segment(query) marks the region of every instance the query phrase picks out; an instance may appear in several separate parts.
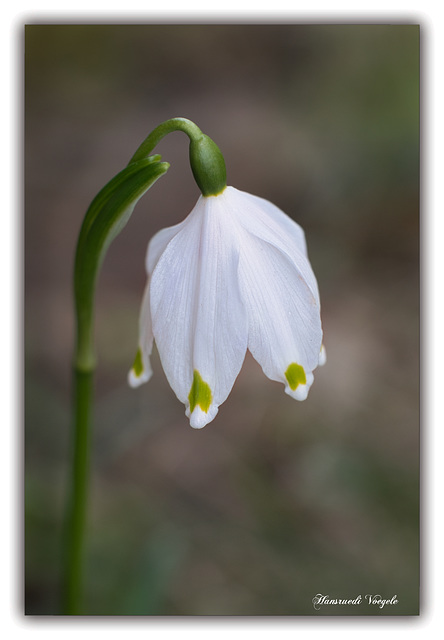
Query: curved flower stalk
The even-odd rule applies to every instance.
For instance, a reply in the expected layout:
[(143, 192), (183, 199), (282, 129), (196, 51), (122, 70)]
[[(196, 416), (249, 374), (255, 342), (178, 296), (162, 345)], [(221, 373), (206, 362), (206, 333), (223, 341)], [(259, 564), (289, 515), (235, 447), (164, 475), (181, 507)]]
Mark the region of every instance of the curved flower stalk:
[(326, 361), (323, 347), (318, 286), (308, 259), (304, 233), (301, 227), (270, 202), (228, 186), (218, 194), (200, 197), (193, 210), (182, 223), (162, 230), (154, 236), (149, 244), (146, 261), (148, 279), (141, 309), (139, 349), (128, 378), (131, 386), (135, 387), (150, 379), (152, 372), (149, 359), (155, 339), (166, 376), (178, 399), (183, 402), (192, 427), (201, 428), (213, 420), (232, 388), (248, 349), (270, 379), (284, 383), (286, 393), (298, 400), (305, 400), (313, 381), (313, 369)]

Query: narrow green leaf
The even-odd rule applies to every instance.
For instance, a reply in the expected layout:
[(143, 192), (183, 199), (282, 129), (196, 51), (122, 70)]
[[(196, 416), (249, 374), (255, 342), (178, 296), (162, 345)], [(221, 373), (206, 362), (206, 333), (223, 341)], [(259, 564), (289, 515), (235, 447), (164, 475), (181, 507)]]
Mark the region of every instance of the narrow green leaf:
[(78, 325), (78, 350), (77, 365), (89, 368), (92, 355), (92, 330), (93, 304), (95, 285), (98, 273), (107, 251), (112, 241), (126, 225), (138, 201), (155, 182), (161, 176), (168, 170), (170, 164), (160, 161), (160, 156), (152, 156), (130, 164), (107, 184), (94, 199), (85, 216), (80, 233), (77, 248), (75, 264), (74, 286)]

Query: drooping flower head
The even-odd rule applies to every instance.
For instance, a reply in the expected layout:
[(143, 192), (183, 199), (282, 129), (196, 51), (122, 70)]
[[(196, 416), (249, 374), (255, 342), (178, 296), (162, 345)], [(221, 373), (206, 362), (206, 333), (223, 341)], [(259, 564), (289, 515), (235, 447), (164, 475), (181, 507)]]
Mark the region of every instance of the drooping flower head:
[(130, 386), (137, 386), (151, 378), (150, 354), (155, 340), (167, 379), (180, 401), (184, 403), (192, 427), (201, 428), (213, 420), (232, 388), (248, 349), (269, 378), (283, 383), (287, 393), (297, 400), (305, 400), (313, 381), (313, 370), (326, 359), (323, 346), (318, 286), (308, 258), (304, 233), (301, 227), (277, 207), (266, 200), (225, 185), (225, 165), (220, 169), (220, 151), (209, 138), (211, 146), (207, 159), (202, 152), (197, 154), (200, 164), (196, 168), (191, 149), (192, 168), (202, 194), (190, 214), (179, 224), (159, 231), (149, 243), (146, 259), (147, 281), (140, 318), (139, 350), (129, 376)]

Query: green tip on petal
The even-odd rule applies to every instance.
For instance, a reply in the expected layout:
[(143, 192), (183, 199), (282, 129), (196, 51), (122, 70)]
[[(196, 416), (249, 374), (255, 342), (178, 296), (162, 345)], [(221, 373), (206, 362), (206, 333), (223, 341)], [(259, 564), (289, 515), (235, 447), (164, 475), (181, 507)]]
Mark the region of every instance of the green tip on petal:
[(188, 397), (190, 405), (190, 413), (193, 413), (196, 406), (200, 406), (203, 412), (207, 413), (211, 405), (212, 399), (212, 395), (210, 387), (202, 378), (198, 370), (194, 370), (193, 383)]
[(140, 377), (142, 374), (144, 370), (144, 366), (143, 365), (141, 349), (139, 348), (136, 355), (133, 365), (132, 369), (136, 377)]
[(148, 358), (144, 358), (141, 349), (139, 348), (136, 355), (133, 365), (128, 374), (128, 383), (131, 387), (136, 388), (146, 382), (151, 378), (152, 372)]
[(293, 391), (301, 384), (306, 385), (306, 377), (305, 372), (302, 366), (295, 363), (290, 364), (285, 373), (286, 378), (290, 387)]

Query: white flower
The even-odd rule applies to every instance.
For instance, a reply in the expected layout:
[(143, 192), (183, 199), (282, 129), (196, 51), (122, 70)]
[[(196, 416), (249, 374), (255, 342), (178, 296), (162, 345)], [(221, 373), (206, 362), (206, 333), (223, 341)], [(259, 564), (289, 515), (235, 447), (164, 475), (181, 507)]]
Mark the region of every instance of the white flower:
[(141, 311), (139, 350), (129, 377), (130, 386), (137, 386), (151, 378), (149, 357), (155, 340), (166, 376), (177, 396), (184, 404), (192, 427), (201, 428), (215, 418), (220, 404), (225, 401), (241, 368), (247, 348), (260, 364), (267, 378), (285, 383), (285, 391), (296, 400), (304, 400), (313, 382), (313, 369), (325, 362), (317, 282), (309, 262), (303, 229), (270, 202), (227, 186), (219, 195), (200, 198), (192, 211), (182, 223), (162, 230), (154, 236), (149, 244), (146, 262), (148, 278)]

